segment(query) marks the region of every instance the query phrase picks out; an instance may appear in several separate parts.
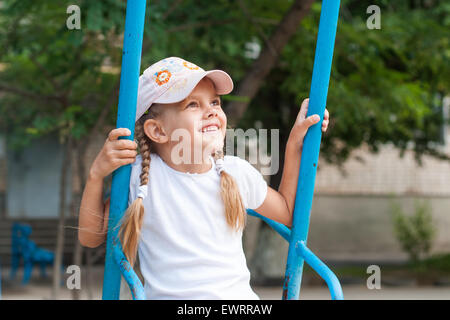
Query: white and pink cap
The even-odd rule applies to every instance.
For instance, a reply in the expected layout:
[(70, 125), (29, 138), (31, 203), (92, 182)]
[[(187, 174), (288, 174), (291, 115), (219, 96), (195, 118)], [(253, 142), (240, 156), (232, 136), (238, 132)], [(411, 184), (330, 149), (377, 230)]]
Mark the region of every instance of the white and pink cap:
[(175, 57), (169, 57), (159, 61), (147, 68), (139, 78), (138, 96), (137, 100), (136, 121), (146, 112), (153, 103), (175, 103), (184, 100), (192, 91), (202, 78), (206, 76), (212, 80), (215, 86), (216, 92), (219, 95), (229, 94), (233, 88), (233, 82), (230, 76), (225, 72), (221, 70), (214, 70), (206, 71), (196, 65), (181, 58)]

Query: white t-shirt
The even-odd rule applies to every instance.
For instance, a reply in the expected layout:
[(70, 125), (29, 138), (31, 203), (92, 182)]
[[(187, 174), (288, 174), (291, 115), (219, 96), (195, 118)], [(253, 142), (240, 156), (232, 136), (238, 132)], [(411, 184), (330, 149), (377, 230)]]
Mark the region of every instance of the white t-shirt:
[[(141, 272), (144, 278), (144, 286), (147, 299), (259, 299), (249, 285), (250, 276), (242, 246), (242, 231), (231, 230), (226, 221), (224, 205), (220, 195), (220, 178), (216, 170), (214, 161), (211, 156), (212, 168), (207, 172), (198, 174), (181, 172), (170, 167), (156, 154), (152, 153), (149, 172), (148, 195), (144, 200), (145, 213), (138, 250)], [(260, 173), (247, 161), (234, 156), (224, 156), (224, 167), (226, 172), (232, 175), (236, 181), (245, 207), (249, 209), (257, 209), (263, 202), (267, 193), (267, 184)], [(142, 158), (139, 154), (133, 164), (130, 181), (129, 204), (136, 198), (140, 180)]]

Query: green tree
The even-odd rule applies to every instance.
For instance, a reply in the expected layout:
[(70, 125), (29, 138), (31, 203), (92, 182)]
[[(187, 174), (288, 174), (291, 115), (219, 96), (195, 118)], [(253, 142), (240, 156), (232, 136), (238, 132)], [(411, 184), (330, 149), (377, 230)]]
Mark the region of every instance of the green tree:
[(394, 202), (391, 206), (392, 217), (394, 225), (394, 231), (397, 239), (402, 248), (408, 255), (411, 263), (416, 264), (427, 258), (432, 247), (432, 243), (435, 236), (436, 232), (433, 222), (430, 205), (427, 201), (420, 203), (416, 200), (414, 214), (409, 215), (404, 212), (399, 204)]

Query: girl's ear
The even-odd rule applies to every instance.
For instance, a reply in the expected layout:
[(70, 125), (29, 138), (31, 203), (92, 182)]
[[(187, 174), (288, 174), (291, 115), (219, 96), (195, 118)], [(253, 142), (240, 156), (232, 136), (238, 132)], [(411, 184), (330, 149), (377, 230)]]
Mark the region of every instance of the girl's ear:
[(155, 119), (149, 119), (144, 122), (143, 128), (146, 135), (153, 141), (157, 143), (166, 143), (169, 139), (168, 135), (166, 134), (162, 125), (161, 122)]

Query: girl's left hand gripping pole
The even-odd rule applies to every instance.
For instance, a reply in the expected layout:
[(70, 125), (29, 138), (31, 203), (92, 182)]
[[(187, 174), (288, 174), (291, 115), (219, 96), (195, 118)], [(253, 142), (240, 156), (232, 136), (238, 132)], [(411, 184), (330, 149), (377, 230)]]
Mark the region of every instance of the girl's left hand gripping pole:
[[(117, 124), (117, 128), (129, 128), (132, 134), (127, 137), (120, 137), (120, 139), (134, 139), (134, 133), (136, 109), (141, 59), (144, 25), (145, 18), (146, 0), (128, 0), (127, 2), (125, 26), (120, 84)], [(118, 235), (120, 221), (128, 205), (128, 197), (131, 165), (125, 165), (113, 172), (112, 180), (110, 208), (108, 226), (107, 243), (103, 287), (103, 294), (102, 298), (105, 300), (118, 300), (120, 297), (120, 292), (121, 274), (119, 268), (114, 259), (113, 247), (114, 243), (119, 243)]]

